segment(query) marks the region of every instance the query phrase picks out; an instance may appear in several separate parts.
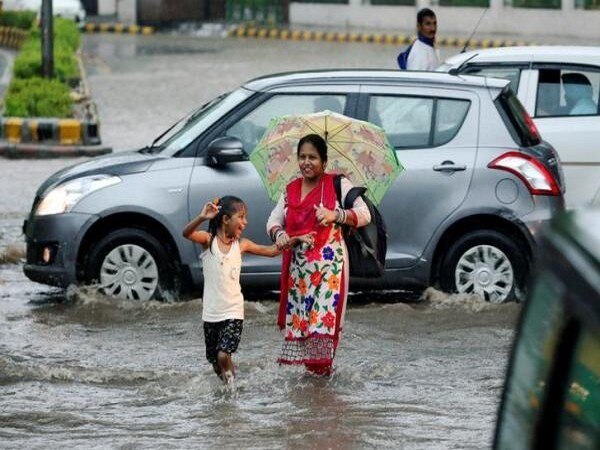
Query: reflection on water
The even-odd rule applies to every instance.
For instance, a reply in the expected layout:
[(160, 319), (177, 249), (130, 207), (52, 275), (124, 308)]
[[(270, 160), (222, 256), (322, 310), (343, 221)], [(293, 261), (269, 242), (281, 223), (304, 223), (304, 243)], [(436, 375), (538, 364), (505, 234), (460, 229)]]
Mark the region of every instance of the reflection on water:
[(519, 305), (484, 305), (470, 297), (451, 298), (430, 290), (421, 302), (392, 303), (393, 293), (382, 294), (383, 301), (365, 303), (368, 297), (357, 295), (351, 299), (334, 375), (330, 379), (307, 375), (301, 368), (280, 367), (274, 362), (282, 340), (275, 326), (277, 303), (270, 299), (247, 302), (243, 340), (235, 359), (238, 377), (233, 391), (224, 388), (205, 361), (200, 317), (203, 303), (198, 299), (175, 303), (115, 301), (102, 296), (93, 288), (54, 289), (26, 281), (19, 265), (3, 265), (0, 304), (0, 436), (5, 447), (33, 447), (68, 441), (70, 445), (87, 448), (99, 446), (210, 447), (218, 445), (257, 448), (298, 446), (304, 448), (394, 447), (411, 448), (482, 448), (489, 445), (512, 329)]

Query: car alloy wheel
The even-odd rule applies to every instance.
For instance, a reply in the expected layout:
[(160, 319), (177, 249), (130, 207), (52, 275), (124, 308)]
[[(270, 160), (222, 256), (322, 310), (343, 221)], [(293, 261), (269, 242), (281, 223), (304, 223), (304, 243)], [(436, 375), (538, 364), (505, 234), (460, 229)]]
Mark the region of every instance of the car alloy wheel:
[(514, 269), (509, 259), (503, 251), (493, 245), (478, 245), (469, 249), (460, 257), (455, 270), (455, 285), (459, 293), (474, 293), (492, 303), (502, 303), (508, 299), (514, 284)]
[(171, 251), (171, 247), (146, 230), (135, 228), (122, 228), (109, 231), (87, 252), (89, 255), (85, 263), (85, 282), (91, 284), (98, 284), (101, 292), (110, 297), (143, 301), (154, 299), (171, 301), (177, 299), (181, 288), (179, 262), (175, 252)]
[(151, 299), (158, 285), (158, 270), (156, 262), (151, 254), (142, 247), (132, 244), (126, 244), (114, 248), (104, 259), (100, 268), (100, 287), (104, 294), (121, 299), (136, 300), (147, 300)]

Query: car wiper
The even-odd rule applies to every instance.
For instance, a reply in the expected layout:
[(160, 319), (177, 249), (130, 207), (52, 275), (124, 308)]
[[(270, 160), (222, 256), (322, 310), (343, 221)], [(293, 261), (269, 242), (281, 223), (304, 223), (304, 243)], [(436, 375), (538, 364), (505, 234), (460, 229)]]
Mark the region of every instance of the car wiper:
[(454, 75), (459, 75), (463, 67), (465, 67), (468, 62), (477, 56), (478, 56), (478, 53), (476, 53), (471, 56), (463, 61), (458, 67), (450, 69), (447, 74)]
[(156, 138), (155, 138), (152, 143), (149, 147), (148, 146), (149, 150), (154, 150), (152, 149), (157, 148), (156, 145), (157, 143), (176, 126), (187, 116), (184, 116), (178, 120), (172, 125), (168, 128)]

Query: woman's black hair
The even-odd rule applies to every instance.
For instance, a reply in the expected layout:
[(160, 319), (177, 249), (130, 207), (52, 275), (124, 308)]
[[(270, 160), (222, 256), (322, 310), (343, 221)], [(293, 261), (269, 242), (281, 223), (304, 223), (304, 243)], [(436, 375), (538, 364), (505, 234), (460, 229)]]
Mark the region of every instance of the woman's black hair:
[(317, 150), (322, 161), (325, 162), (327, 161), (327, 146), (326, 142), (320, 135), (316, 134), (308, 134), (301, 138), (298, 144), (297, 150), (297, 154), (299, 157), (300, 150), (303, 144), (308, 143), (312, 144)]
[(246, 208), (244, 201), (237, 197), (229, 195), (227, 195), (218, 199), (218, 204), (219, 210), (216, 216), (208, 222), (208, 231), (211, 235), (209, 246), (212, 252), (212, 243), (217, 234), (217, 231), (223, 222), (225, 216), (231, 217), (241, 210)]

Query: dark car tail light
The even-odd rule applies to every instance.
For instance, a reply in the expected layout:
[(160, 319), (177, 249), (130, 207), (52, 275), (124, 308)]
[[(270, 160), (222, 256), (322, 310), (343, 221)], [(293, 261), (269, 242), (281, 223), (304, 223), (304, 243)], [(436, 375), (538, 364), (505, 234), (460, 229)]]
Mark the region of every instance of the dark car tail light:
[(533, 157), (525, 154), (513, 151), (505, 153), (488, 164), (489, 168), (508, 171), (520, 178), (524, 183), (532, 195), (543, 195), (556, 196), (560, 195), (560, 189), (557, 182), (552, 174), (543, 164)]

